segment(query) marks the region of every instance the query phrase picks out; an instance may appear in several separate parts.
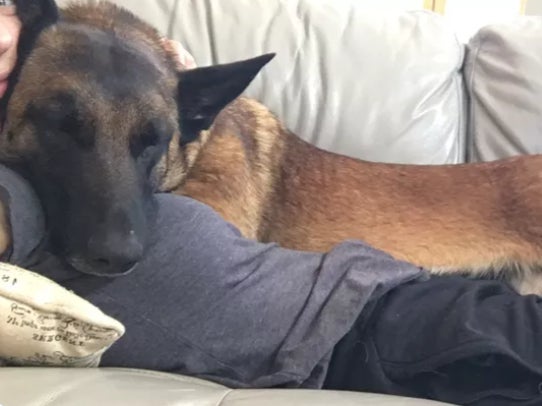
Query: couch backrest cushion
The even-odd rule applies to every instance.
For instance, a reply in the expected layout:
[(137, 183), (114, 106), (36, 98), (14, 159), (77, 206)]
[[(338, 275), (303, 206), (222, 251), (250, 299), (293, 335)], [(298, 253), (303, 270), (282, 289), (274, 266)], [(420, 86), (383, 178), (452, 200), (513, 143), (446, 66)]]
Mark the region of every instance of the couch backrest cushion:
[(511, 22), (483, 27), (469, 43), (465, 67), (465, 78), (470, 96), (469, 145), (469, 161), (487, 161), (514, 155), (533, 153), (542, 153), (542, 17), (523, 17)]
[(463, 121), (464, 95), (460, 70), (463, 60), (463, 47), (438, 15), (423, 11), (381, 13), (356, 0), (159, 0), (136, 2), (132, 0), (114, 0), (149, 21), (171, 38), (180, 40), (195, 57), (199, 65), (230, 62), (274, 51), (278, 55), (262, 72), (245, 93), (259, 99), (283, 120), (289, 128), (306, 140), (328, 150), (376, 161), (423, 163), (449, 163), (463, 161), (465, 148), (465, 125)]

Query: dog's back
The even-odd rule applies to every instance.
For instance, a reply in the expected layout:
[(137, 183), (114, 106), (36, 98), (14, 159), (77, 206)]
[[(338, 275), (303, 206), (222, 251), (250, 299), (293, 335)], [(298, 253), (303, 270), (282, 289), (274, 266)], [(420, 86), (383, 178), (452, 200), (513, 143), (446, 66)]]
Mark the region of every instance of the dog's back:
[[(525, 272), (536, 274), (542, 259), (542, 156), (525, 156), (487, 163), (434, 166), (381, 164), (357, 160), (321, 150), (303, 141), (284, 128), (274, 115), (263, 106), (253, 100), (239, 99), (224, 111), (208, 134), (200, 153), (184, 184), (177, 191), (207, 203), (240, 228), (246, 236), (265, 241), (275, 241), (288, 248), (312, 251), (326, 251), (342, 241), (350, 239), (361, 239), (399, 259), (409, 261), (439, 273), (459, 272), (474, 275), (509, 274), (512, 279)], [(536, 288), (531, 280), (520, 288), (525, 292)]]

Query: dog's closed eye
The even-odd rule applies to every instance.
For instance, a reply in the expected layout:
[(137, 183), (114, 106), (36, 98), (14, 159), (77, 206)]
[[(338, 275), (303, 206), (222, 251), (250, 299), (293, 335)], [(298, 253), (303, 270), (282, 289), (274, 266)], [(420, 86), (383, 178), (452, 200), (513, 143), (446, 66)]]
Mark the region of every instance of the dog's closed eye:
[(171, 126), (161, 120), (152, 120), (143, 125), (140, 131), (132, 137), (131, 145), (130, 146), (132, 155), (136, 158), (144, 158), (148, 155), (152, 155), (154, 151), (166, 149), (173, 132)]
[(156, 130), (152, 128), (143, 132), (140, 137), (140, 143), (142, 146), (144, 148), (157, 145), (158, 144), (160, 140), (160, 136), (156, 131)]

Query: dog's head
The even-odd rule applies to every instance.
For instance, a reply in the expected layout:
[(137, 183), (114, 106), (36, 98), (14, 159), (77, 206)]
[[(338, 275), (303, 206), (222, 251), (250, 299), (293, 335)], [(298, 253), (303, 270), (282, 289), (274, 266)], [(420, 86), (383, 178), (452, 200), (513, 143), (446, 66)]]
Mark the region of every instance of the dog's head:
[(125, 10), (106, 2), (72, 5), (60, 11), (53, 0), (19, 0), (15, 3), (23, 25), (19, 48), (20, 59), (1, 110), (6, 112), (4, 130), (0, 139), (0, 160), (21, 171), (35, 187), (46, 210), (53, 250), (64, 257), (77, 269), (86, 273), (113, 276), (129, 272), (144, 254), (147, 229), (153, 214), (153, 194), (162, 184), (180, 182), (187, 171), (183, 150), (199, 137), (201, 132), (208, 129), (223, 108), (242, 93), (258, 72), (273, 56), (267, 55), (249, 60), (180, 72), (176, 68), (175, 56), (167, 51), (158, 32)]

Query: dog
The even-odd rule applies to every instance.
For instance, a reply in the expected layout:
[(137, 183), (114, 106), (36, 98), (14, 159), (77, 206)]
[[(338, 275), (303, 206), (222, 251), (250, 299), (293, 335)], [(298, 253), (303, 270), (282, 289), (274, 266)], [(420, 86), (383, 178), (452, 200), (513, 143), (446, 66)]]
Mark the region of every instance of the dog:
[(257, 101), (243, 97), (244, 90), (273, 57), (273, 53), (241, 61), (181, 71), (176, 67), (175, 58), (155, 29), (126, 10), (106, 2), (74, 4), (60, 10), (53, 0), (16, 0), (17, 8), (23, 27), (19, 48), (20, 58), (3, 108), (5, 129), (0, 140), (0, 161), (20, 171), (31, 181), (44, 205), (51, 231), (51, 249), (68, 260), (79, 271), (98, 275), (117, 276), (131, 271), (145, 252), (147, 230), (153, 219), (153, 193), (159, 191), (189, 196), (211, 206), (249, 238), (300, 250), (324, 252), (344, 240), (359, 239), (394, 256), (434, 272), (508, 278), (520, 293), (542, 293), (539, 271), (542, 260), (542, 155), (520, 156), (493, 162), (435, 166), (385, 164), (361, 161), (321, 150), (307, 143), (289, 131), (274, 114)]

